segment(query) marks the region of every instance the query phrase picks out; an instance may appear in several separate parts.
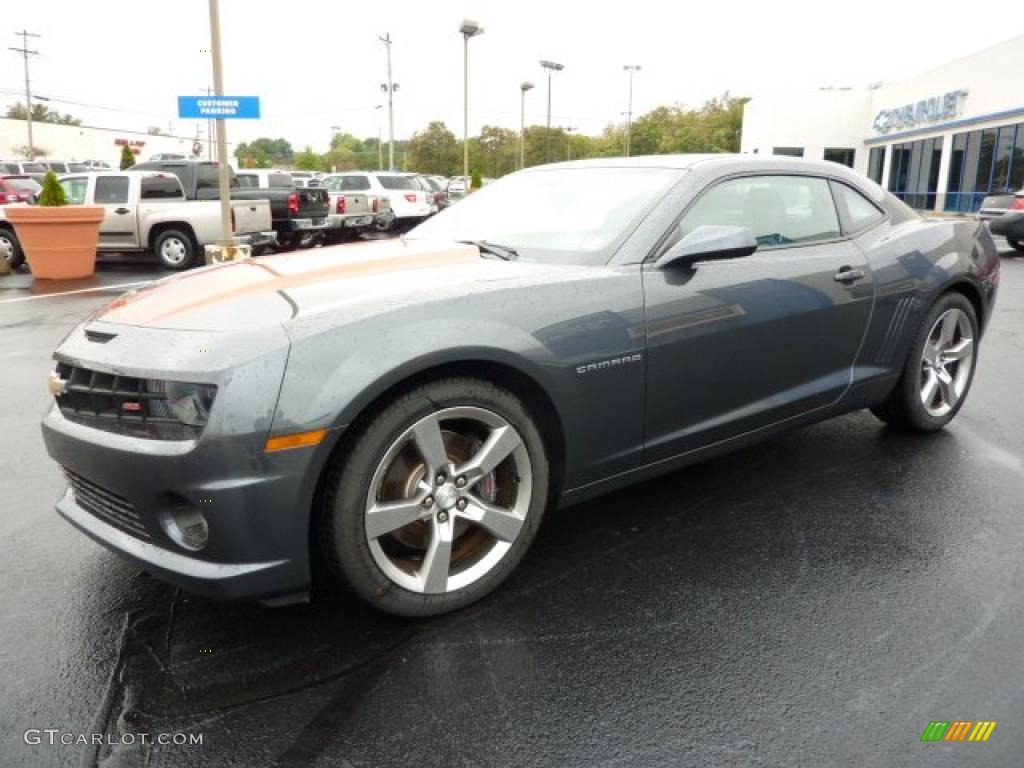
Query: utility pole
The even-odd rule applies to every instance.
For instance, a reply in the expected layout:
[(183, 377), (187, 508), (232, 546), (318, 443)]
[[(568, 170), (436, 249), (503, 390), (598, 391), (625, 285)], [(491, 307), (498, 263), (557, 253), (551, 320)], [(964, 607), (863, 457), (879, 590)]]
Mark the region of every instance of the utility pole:
[(629, 91), (627, 115), (627, 129), (625, 143), (625, 156), (630, 157), (631, 133), (632, 107), (633, 91), (633, 77), (635, 72), (641, 71), (641, 65), (624, 65), (623, 69), (628, 72), (629, 78)]
[(398, 89), (398, 85), (393, 82), (392, 75), (391, 48), (392, 42), (389, 32), (384, 36), (378, 38), (384, 43), (386, 48), (387, 64), (387, 83), (381, 85), (381, 90), (387, 93), (388, 101), (389, 137), (388, 161), (389, 165), (388, 170), (394, 171), (394, 127), (393, 96), (394, 92)]
[[(378, 130), (377, 134), (378, 142), (377, 146), (378, 150), (378, 170), (383, 170), (383, 154), (381, 121), (378, 115), (377, 122), (377, 126)], [(373, 109), (378, 110), (383, 109), (383, 105), (376, 105)]]
[(23, 58), (26, 101), (26, 117), (28, 133), (28, 145), (29, 155), (28, 160), (34, 160), (35, 156), (33, 136), (31, 93), (29, 71), (29, 57), (33, 55), (39, 55), (39, 51), (28, 49), (28, 37), (39, 38), (40, 34), (33, 33), (23, 30), (14, 34), (21, 36), (23, 41), (22, 48), (10, 47), (10, 50), (20, 53)]
[[(222, 234), (222, 246), (233, 245), (234, 241), (231, 220), (230, 174), (227, 158), (226, 120), (222, 117), (216, 119), (217, 148)], [(209, 0), (209, 9), (213, 71), (213, 85), (216, 97), (224, 96), (219, 10), (219, 0)]]

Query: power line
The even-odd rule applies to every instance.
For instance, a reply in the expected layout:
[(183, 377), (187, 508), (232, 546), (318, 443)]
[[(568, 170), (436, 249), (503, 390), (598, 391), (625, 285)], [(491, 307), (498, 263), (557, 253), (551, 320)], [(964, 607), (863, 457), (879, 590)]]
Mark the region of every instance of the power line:
[(29, 70), (29, 56), (39, 55), (39, 52), (28, 48), (28, 37), (39, 38), (40, 34), (33, 33), (23, 30), (14, 34), (22, 36), (22, 48), (10, 47), (11, 50), (19, 53), (23, 56), (26, 105), (26, 119), (28, 131), (28, 159), (32, 160), (35, 156), (33, 139), (31, 94)]

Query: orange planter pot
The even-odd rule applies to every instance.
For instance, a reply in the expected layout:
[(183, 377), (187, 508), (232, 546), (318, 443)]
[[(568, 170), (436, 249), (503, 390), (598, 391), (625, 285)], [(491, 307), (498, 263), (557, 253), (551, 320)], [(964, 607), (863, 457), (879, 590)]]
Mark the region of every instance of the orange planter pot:
[(28, 206), (8, 206), (4, 212), (14, 227), (23, 248), (33, 276), (42, 279), (70, 279), (94, 275), (100, 224), (106, 211), (100, 206), (69, 205), (56, 207)]

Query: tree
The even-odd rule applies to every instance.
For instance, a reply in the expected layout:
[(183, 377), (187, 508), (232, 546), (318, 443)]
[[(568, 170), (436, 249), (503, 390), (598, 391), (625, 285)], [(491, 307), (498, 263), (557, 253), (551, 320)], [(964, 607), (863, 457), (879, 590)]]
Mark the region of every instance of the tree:
[(39, 206), (55, 207), (67, 205), (66, 193), (59, 181), (55, 172), (51, 170), (45, 174), (42, 187), (39, 198)]
[(471, 176), (471, 189), (480, 189), (482, 186), (482, 180), (481, 175), (479, 170), (473, 169)]
[(274, 165), (287, 165), (292, 162), (294, 154), (291, 144), (283, 138), (273, 139), (263, 137), (248, 143), (242, 142), (237, 146), (234, 154), (245, 167), (270, 167)]
[(301, 170), (318, 171), (325, 170), (325, 165), (322, 156), (314, 152), (308, 145), (301, 153), (294, 155), (293, 160), (294, 169)]
[[(32, 107), (32, 118), (34, 122), (59, 124), (75, 126), (81, 126), (81, 120), (76, 118), (69, 114), (62, 114), (55, 110), (51, 110), (44, 104), (36, 102)], [(27, 112), (23, 103), (16, 103), (7, 108), (6, 118), (23, 120), (27, 119)]]
[(130, 146), (124, 145), (122, 148), (120, 162), (120, 170), (125, 170), (135, 165), (135, 157)]
[[(424, 131), (415, 133), (408, 142), (409, 166), (420, 173), (429, 174), (453, 175), (460, 166), (459, 159), (461, 155), (455, 136), (442, 121), (435, 120), (430, 122)], [(396, 156), (398, 153), (398, 142), (396, 142)]]
[[(475, 155), (471, 164), (475, 167), (482, 170), (483, 175), (494, 179), (516, 169), (518, 155), (518, 133), (509, 129), (492, 126), (483, 126), (480, 135), (475, 141), (471, 139), (471, 155)], [(476, 143), (476, 152), (472, 151)]]

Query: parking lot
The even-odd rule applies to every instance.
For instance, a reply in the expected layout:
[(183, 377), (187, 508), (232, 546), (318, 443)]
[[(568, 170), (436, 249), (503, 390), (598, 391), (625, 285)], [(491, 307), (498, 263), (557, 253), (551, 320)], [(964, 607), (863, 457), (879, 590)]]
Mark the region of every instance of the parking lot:
[[(531, 552), (505, 585), (483, 602), (438, 620), (401, 621), (343, 596), (285, 608), (206, 602), (162, 584), (73, 530), (52, 509), (66, 483), (43, 448), (38, 422), (52, 399), (46, 388), (52, 351), (75, 323), (130, 285), (163, 275), (141, 263), (108, 264), (92, 279), (52, 293), (25, 273), (0, 279), (0, 366), (2, 370), (0, 486), (5, 512), (0, 521), (0, 661), (0, 753), (3, 766), (191, 766), (195, 765), (708, 766), (1004, 766), (1017, 764), (1024, 744), (1024, 695), (1017, 680), (1024, 629), (1024, 397), (1024, 260), (1004, 253), (1000, 294), (968, 404), (948, 431), (925, 437), (891, 433), (866, 411), (822, 423), (548, 517)], [(202, 746), (29, 746), (22, 736), (28, 728), (71, 732), (203, 734)], [(930, 720), (997, 720), (1000, 726), (988, 743), (922, 744), (921, 733)]]

